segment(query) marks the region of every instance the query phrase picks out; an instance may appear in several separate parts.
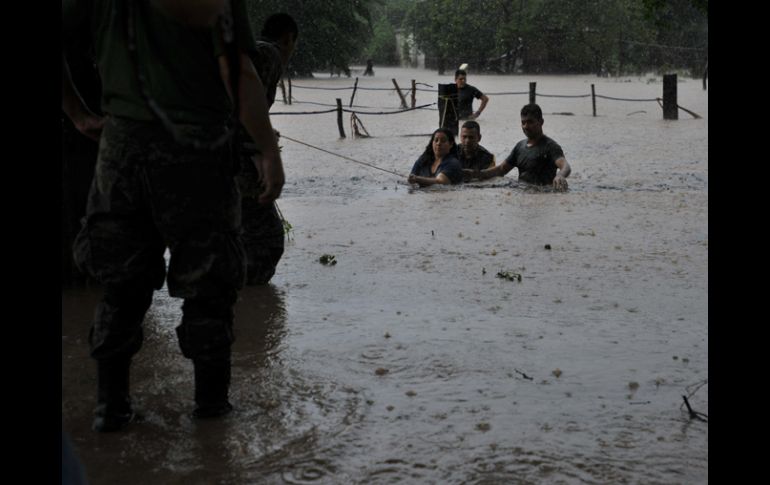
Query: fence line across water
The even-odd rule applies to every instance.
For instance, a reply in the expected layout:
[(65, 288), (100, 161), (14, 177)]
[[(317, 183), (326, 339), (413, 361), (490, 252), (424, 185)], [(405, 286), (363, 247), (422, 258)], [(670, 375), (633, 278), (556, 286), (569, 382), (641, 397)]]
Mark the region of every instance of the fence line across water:
[[(418, 85), (432, 87), (432, 85), (411, 80), (411, 107), (409, 107), (406, 98), (396, 80), (392, 79), (393, 87), (368, 87), (358, 86), (360, 78), (356, 77), (354, 86), (334, 87), (295, 85), (288, 79), (289, 95), (287, 100), (285, 88), (282, 81), (281, 87), (284, 93), (284, 103), (290, 105), (294, 102), (301, 104), (309, 104), (332, 107), (332, 109), (316, 111), (288, 112), (272, 112), (271, 115), (304, 115), (325, 114), (337, 112), (338, 126), (341, 138), (345, 138), (344, 129), (342, 123), (342, 113), (351, 113), (351, 115), (384, 115), (399, 114), (423, 109), (436, 110), (433, 106), (438, 102), (416, 106), (416, 91), (438, 93), (436, 89), (417, 88)], [(663, 92), (661, 97), (651, 98), (625, 98), (602, 95), (596, 93), (595, 84), (591, 84), (591, 94), (546, 94), (537, 92), (536, 82), (529, 82), (529, 91), (495, 92), (486, 93), (492, 96), (500, 96), (529, 95), (529, 103), (535, 103), (538, 96), (548, 98), (580, 99), (591, 98), (592, 104), (592, 115), (597, 117), (596, 98), (612, 101), (623, 102), (656, 102), (662, 106), (664, 119), (678, 119), (679, 108), (696, 118), (701, 118), (697, 114), (677, 104), (677, 74), (663, 76)], [(399, 95), (400, 103), (402, 109), (389, 111), (361, 111), (360, 108), (369, 109), (389, 109), (385, 107), (361, 106), (353, 105), (354, 98), (358, 90), (381, 91), (395, 91)], [(359, 108), (355, 110), (343, 108), (341, 98), (336, 98), (336, 104), (329, 104), (307, 101), (298, 101), (292, 95), (292, 89), (338, 91), (353, 90), (349, 103), (349, 108)]]

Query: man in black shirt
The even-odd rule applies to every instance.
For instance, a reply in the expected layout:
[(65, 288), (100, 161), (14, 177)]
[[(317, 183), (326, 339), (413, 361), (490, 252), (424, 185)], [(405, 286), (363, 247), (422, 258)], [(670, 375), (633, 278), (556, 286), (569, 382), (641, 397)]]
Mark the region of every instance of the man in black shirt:
[(462, 126), (460, 134), (461, 145), (458, 145), (458, 151), (457, 155), (463, 169), (468, 169), (474, 171), (484, 170), (495, 166), (495, 158), (493, 154), (486, 150), (483, 146), (479, 145), (481, 139), (480, 126), (476, 121), (466, 121)]
[(497, 176), (503, 176), (517, 166), (519, 172), (519, 180), (529, 183), (540, 185), (551, 185), (558, 190), (566, 190), (568, 186), (566, 179), (571, 173), (571, 169), (560, 146), (553, 140), (543, 134), (542, 126), (544, 122), (541, 109), (537, 104), (528, 104), (521, 109), (521, 121), (522, 129), (527, 138), (518, 143), (503, 163), (493, 168), (479, 171), (465, 170), (466, 176), (474, 178), (485, 179)]
[[(490, 99), (474, 86), (467, 84), (467, 74), (465, 70), (457, 70), (455, 73), (455, 82), (458, 92), (458, 102), (457, 111), (459, 120), (474, 120), (479, 117)], [(474, 112), (472, 106), (474, 98), (482, 100), (478, 110)]]

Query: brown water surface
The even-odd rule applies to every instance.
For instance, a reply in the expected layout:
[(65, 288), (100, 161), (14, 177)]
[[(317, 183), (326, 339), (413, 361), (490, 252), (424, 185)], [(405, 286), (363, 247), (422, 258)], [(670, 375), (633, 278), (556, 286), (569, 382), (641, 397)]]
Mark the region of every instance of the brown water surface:
[[(591, 99), (538, 98), (545, 116), (544, 132), (560, 143), (573, 169), (567, 194), (535, 189), (516, 183), (516, 170), (503, 179), (446, 188), (412, 190), (402, 179), (282, 140), (287, 183), (279, 205), (294, 230), (271, 286), (243, 290), (237, 308), (232, 400), (237, 410), (227, 419), (205, 422), (192, 421), (192, 364), (181, 356), (175, 335), (181, 303), (159, 290), (145, 321), (145, 343), (132, 368), (132, 395), (144, 419), (118, 434), (98, 434), (89, 430), (95, 398), (95, 365), (88, 357), (87, 335), (98, 289), (68, 289), (62, 291), (62, 426), (71, 436), (92, 484), (411, 483), (706, 483), (708, 479), (708, 424), (688, 419), (680, 396), (689, 394), (693, 409), (708, 414), (708, 98), (699, 80), (679, 79), (679, 104), (703, 116), (698, 120), (681, 111), (679, 121), (664, 121), (658, 104), (598, 100), (598, 117), (591, 116)], [(346, 119), (347, 139), (338, 140), (335, 114), (274, 117), (274, 126), (287, 136), (390, 170), (407, 174), (437, 123), (438, 111), (423, 110), (390, 116), (360, 116), (372, 138), (353, 139)], [(527, 90), (532, 80), (544, 94), (587, 94), (594, 82), (598, 94), (626, 98), (652, 98), (662, 95), (662, 81), (643, 77), (601, 79), (589, 76), (487, 76), (470, 73), (468, 81), (486, 93)], [(502, 160), (521, 137), (517, 113), (528, 97), (491, 95), (489, 106), (480, 119), (484, 146)], [(428, 71), (380, 68), (375, 78), (362, 78), (358, 86), (388, 87), (393, 76), (401, 84), (451, 82)], [(390, 110), (400, 106), (395, 92), (358, 90), (354, 104)], [(351, 91), (296, 90), (299, 100), (333, 104), (337, 95), (347, 104)], [(304, 86), (351, 87), (349, 78), (295, 81)], [(273, 112), (320, 110), (322, 106), (278, 103)], [(521, 282), (496, 278), (499, 270), (520, 273)], [(326, 267), (317, 261), (322, 254), (335, 254), (338, 264)], [(435, 94), (420, 91), (417, 105), (434, 102)]]

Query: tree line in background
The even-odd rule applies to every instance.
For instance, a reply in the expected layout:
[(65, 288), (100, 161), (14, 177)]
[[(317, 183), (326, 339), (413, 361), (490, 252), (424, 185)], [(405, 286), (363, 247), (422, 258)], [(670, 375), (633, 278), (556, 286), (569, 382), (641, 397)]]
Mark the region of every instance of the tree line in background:
[(483, 0), (476, 2), (448, 0), (246, 0), (257, 34), (265, 18), (273, 12), (284, 11), (294, 16), (300, 27), (300, 42), (289, 67), (292, 76), (308, 76), (315, 72), (345, 73), (350, 63), (363, 64), (369, 58), (377, 65), (413, 64), (416, 49), (424, 54), (426, 67), (451, 72), (461, 63), (469, 63), (475, 72), (524, 73), (593, 73), (607, 75), (682, 70), (697, 78), (702, 74), (707, 61), (708, 47), (708, 0)]

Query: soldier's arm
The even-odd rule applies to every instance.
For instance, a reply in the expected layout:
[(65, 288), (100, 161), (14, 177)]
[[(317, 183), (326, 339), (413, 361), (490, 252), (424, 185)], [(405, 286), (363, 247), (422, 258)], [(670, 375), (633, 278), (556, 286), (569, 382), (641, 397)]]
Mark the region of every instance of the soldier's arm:
[[(281, 158), (276, 137), (268, 116), (268, 108), (264, 88), (249, 58), (239, 51), (240, 62), (239, 93), (240, 106), (239, 111), (241, 122), (263, 156), (255, 158), (255, 163), (260, 174), (264, 190), (258, 200), (265, 204), (273, 202), (280, 195), (285, 179)], [(224, 55), (219, 57), (220, 70), (223, 81), (229, 92), (230, 78), (227, 59)]]
[(77, 130), (86, 136), (98, 142), (104, 123), (104, 118), (93, 113), (87, 106), (74, 84), (72, 80), (66, 57), (62, 52), (62, 109), (72, 121)]

